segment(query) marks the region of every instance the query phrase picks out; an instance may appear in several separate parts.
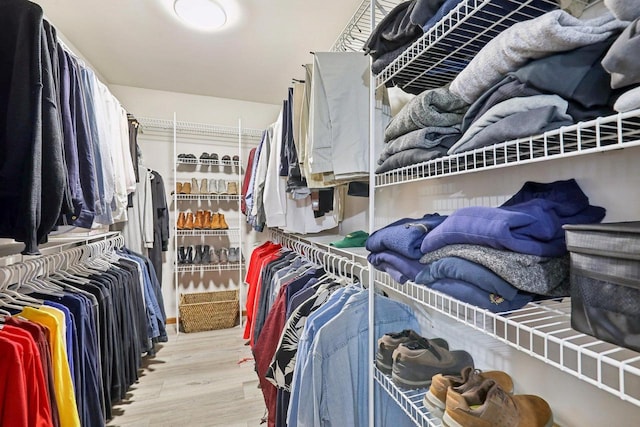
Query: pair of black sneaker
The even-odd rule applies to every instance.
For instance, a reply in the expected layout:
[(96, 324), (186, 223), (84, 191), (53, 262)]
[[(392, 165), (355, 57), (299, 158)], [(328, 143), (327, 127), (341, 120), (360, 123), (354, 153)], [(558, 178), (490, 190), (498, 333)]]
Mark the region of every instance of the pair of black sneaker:
[(464, 366), (473, 366), (473, 360), (470, 354), (462, 350), (450, 351), (447, 341), (440, 338), (428, 339), (411, 330), (386, 334), (378, 340), (378, 350), (376, 356), (376, 366), (384, 373), (391, 376), (394, 383), (403, 388), (413, 389), (430, 387), (432, 377), (437, 374), (449, 375), (458, 374)]

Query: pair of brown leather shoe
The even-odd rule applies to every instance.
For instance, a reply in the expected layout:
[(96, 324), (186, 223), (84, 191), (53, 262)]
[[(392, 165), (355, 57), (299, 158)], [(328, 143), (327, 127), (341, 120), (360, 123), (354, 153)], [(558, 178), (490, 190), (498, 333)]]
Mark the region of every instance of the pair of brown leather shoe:
[(191, 194), (191, 183), (189, 182), (183, 182), (185, 183), (180, 182), (176, 182), (176, 186), (175, 193), (178, 194)]
[(190, 212), (179, 212), (177, 223), (177, 230), (220, 230), (229, 228), (223, 214), (217, 213), (213, 213), (210, 211), (198, 210), (195, 215)]
[(435, 415), (444, 408), (443, 425), (449, 427), (513, 426), (532, 427), (551, 427), (553, 423), (553, 415), (550, 407), (544, 399), (534, 395), (513, 395), (513, 382), (509, 375), (500, 371), (493, 371), (481, 372), (470, 367), (465, 367), (459, 376), (443, 375), (439, 374), (433, 377), (431, 385), (424, 399), (425, 405)]

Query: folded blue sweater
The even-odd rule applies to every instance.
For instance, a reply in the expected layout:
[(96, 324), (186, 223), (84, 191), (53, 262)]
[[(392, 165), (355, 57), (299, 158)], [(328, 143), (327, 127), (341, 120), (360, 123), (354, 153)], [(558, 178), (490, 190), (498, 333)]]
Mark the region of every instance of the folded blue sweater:
[(519, 309), (533, 300), (533, 294), (518, 293), (513, 300), (508, 300), (500, 296), (486, 291), (470, 283), (461, 280), (453, 279), (441, 279), (428, 286), (432, 289), (443, 293), (453, 297), (459, 300), (491, 311), (497, 313)]
[(430, 231), (443, 222), (446, 217), (436, 214), (427, 214), (420, 218), (403, 218), (378, 230), (371, 234), (366, 243), (366, 249), (372, 252), (392, 251), (411, 259), (418, 259), (423, 255), (420, 251), (420, 247), (425, 235)]
[(415, 278), (416, 283), (429, 285), (441, 279), (454, 279), (464, 281), (480, 288), (487, 292), (495, 294), (500, 296), (507, 300), (513, 300), (518, 295), (518, 289), (487, 268), (481, 265), (463, 258), (451, 257), (446, 257), (428, 264), (425, 267)]
[(389, 273), (398, 283), (403, 283), (409, 280), (413, 281), (418, 273), (425, 267), (417, 260), (407, 258), (397, 253), (390, 251), (382, 252), (372, 253), (368, 255), (368, 261), (377, 269)]
[(457, 210), (435, 229), (424, 237), (420, 251), (427, 253), (451, 244), (476, 244), (528, 254), (549, 257), (561, 256), (567, 252), (562, 226), (566, 224), (580, 224), (601, 222), (606, 212), (604, 208), (589, 205), (588, 199), (573, 179), (546, 184), (527, 182), (517, 194), (499, 208), (479, 207), (468, 207)]

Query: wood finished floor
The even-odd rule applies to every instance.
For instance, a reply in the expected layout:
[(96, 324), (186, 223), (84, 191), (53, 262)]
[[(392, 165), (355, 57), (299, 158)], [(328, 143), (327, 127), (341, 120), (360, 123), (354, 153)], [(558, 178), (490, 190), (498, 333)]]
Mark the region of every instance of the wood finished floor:
[(232, 329), (175, 335), (175, 331), (169, 331), (169, 342), (164, 343), (154, 358), (146, 358), (142, 375), (137, 383), (132, 386), (125, 401), (115, 406), (113, 412), (115, 416), (106, 426), (113, 427), (205, 427), (214, 426), (237, 427), (257, 427), (265, 413), (265, 408), (254, 367), (254, 363), (249, 347), (245, 346), (240, 326)]

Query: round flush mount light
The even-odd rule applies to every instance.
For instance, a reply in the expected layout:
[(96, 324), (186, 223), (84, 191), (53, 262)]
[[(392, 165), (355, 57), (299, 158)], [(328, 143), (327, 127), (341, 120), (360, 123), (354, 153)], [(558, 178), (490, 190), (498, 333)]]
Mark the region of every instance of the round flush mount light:
[(221, 28), (227, 21), (227, 16), (224, 9), (216, 2), (212, 0), (175, 0), (174, 5), (174, 10), (176, 14), (182, 21), (195, 28), (203, 30), (213, 30)]

